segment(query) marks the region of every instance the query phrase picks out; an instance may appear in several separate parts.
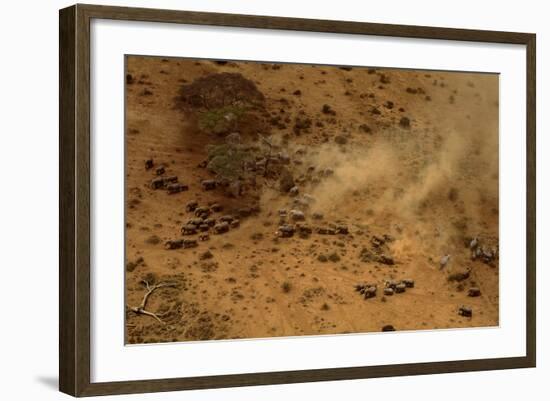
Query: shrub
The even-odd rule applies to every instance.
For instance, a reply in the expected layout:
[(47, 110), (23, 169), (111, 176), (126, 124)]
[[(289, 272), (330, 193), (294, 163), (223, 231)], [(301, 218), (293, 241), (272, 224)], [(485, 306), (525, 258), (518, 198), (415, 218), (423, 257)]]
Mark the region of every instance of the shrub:
[(240, 144), (228, 143), (222, 143), (224, 144), (210, 145), (207, 147), (208, 155), (208, 160), (207, 169), (217, 175), (217, 178), (225, 179), (232, 181), (239, 179), (244, 174), (245, 168), (245, 163), (253, 157), (250, 152)]
[(340, 257), (335, 251), (328, 256), (328, 259), (332, 262), (336, 262), (340, 261), (341, 258)]
[(197, 78), (192, 82), (181, 86), (175, 99), (176, 107), (184, 113), (186, 119), (194, 125), (193, 129), (201, 133), (224, 135), (235, 131), (246, 137), (251, 137), (260, 132), (268, 132), (270, 128), (267, 122), (268, 115), (266, 108), (265, 97), (252, 80), (245, 78), (241, 73), (215, 73)]
[(242, 105), (257, 106), (262, 105), (264, 101), (264, 96), (257, 88), (253, 81), (246, 79), (241, 73), (214, 73), (197, 79), (190, 84), (184, 85), (180, 88), (179, 95), (177, 99), (182, 105), (195, 109), (199, 108), (208, 109), (216, 109), (228, 106), (244, 106)]
[(218, 135), (222, 135), (231, 132), (235, 130), (240, 120), (246, 111), (244, 107), (234, 106), (226, 106), (218, 108), (212, 109), (200, 113), (198, 117), (198, 126), (201, 131)]
[(282, 290), (284, 293), (288, 293), (290, 292), (292, 287), (290, 283), (291, 282), (286, 281), (284, 282), (283, 282), (281, 286)]

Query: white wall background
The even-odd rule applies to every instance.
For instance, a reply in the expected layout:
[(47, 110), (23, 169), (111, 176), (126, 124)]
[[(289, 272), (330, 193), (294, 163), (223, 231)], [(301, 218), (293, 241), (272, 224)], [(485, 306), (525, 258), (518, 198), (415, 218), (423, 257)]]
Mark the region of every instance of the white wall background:
[[(57, 363), (58, 225), (57, 221), (58, 161), (58, 9), (72, 3), (59, 0), (37, 1), (6, 1), (2, 8), (0, 31), (1, 58), (0, 65), (0, 170), (2, 189), (0, 200), (0, 312), (0, 393), (2, 398), (12, 400), (27, 399), (55, 400), (67, 397), (57, 392)], [(550, 129), (550, 120), (543, 112), (550, 107), (549, 59), (550, 27), (547, 23), (545, 2), (530, 0), (519, 2), (464, 0), (457, 2), (394, 0), (390, 3), (382, 1), (368, 3), (355, 0), (333, 2), (277, 0), (263, 1), (229, 0), (222, 2), (211, 0), (97, 1), (104, 4), (345, 20), (534, 32), (538, 35), (537, 89), (538, 93), (538, 238), (538, 369), (439, 375), (200, 391), (146, 395), (120, 396), (115, 399), (164, 400), (250, 400), (310, 399), (325, 400), (346, 397), (376, 398), (405, 397), (410, 400), (448, 400), (481, 399), (518, 400), (530, 394), (546, 392), (543, 379), (550, 375), (550, 349), (545, 342), (550, 322), (546, 309), (550, 304), (550, 296), (542, 292), (542, 286), (550, 277), (546, 270), (550, 257), (543, 247), (550, 236), (550, 212), (546, 206), (550, 201), (550, 159), (546, 154), (550, 140), (544, 133)]]

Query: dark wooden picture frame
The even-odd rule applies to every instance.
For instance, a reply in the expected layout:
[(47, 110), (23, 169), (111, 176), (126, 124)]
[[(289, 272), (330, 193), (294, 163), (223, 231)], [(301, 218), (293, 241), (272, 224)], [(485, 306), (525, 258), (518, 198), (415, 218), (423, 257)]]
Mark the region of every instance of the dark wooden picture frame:
[[(536, 34), (396, 25), (244, 15), (84, 5), (80, 4), (60, 10), (60, 110), (60, 194), (59, 213), (60, 217), (59, 370), (59, 387), (62, 392), (75, 396), (86, 396), (213, 388), (397, 376), (534, 367), (536, 363), (536, 274), (535, 270), (536, 202), (535, 128), (536, 114)], [(526, 45), (527, 97), (526, 141), (527, 147), (526, 286), (526, 356), (517, 357), (324, 369), (145, 380), (91, 383), (90, 376), (91, 353), (90, 348), (90, 78), (90, 21), (95, 18), (103, 19), (156, 22), (349, 34), (514, 44)]]

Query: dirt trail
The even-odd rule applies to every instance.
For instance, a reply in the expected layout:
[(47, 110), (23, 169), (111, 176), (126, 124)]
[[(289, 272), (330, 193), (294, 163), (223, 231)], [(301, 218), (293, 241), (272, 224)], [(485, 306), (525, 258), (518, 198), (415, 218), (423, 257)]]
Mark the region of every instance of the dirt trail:
[[(468, 244), (476, 236), (485, 248), (498, 251), (498, 75), (365, 68), (341, 69), (336, 67), (245, 63), (225, 63), (154, 57), (129, 57), (127, 63), (131, 81), (127, 86), (126, 178), (127, 194), (126, 294), (129, 307), (140, 304), (145, 289), (140, 280), (177, 283), (175, 288), (160, 288), (151, 295), (146, 308), (163, 316), (164, 325), (145, 315), (127, 314), (127, 343), (307, 335), (378, 331), (387, 324), (402, 330), (498, 326), (498, 256), (485, 263), (480, 259), (472, 260)], [(277, 233), (280, 208), (290, 209), (291, 198), (273, 189), (262, 189), (259, 214), (242, 219), (240, 226), (189, 249), (165, 250), (164, 241), (181, 238), (180, 228), (193, 214), (186, 211), (186, 203), (195, 199), (201, 206), (219, 202), (228, 210), (235, 206), (247, 206), (248, 199), (229, 199), (219, 191), (202, 191), (201, 180), (212, 178), (200, 165), (207, 157), (205, 147), (208, 141), (174, 104), (181, 85), (215, 72), (236, 72), (253, 81), (265, 96), (268, 112), (284, 123), (270, 128), (274, 139), (286, 138), (291, 156), (300, 163), (293, 166), (295, 176), (306, 175), (308, 166), (332, 169), (333, 174), (317, 183), (305, 178), (299, 185), (300, 195), (309, 194), (316, 200), (307, 213), (307, 223), (314, 226), (340, 222), (349, 228), (348, 235), (320, 235), (314, 232), (309, 238), (278, 238)], [(159, 165), (190, 189), (173, 195), (149, 187)], [(373, 249), (372, 236), (388, 238), (384, 245), (394, 260), (394, 265), (360, 260), (363, 248)], [(402, 294), (383, 296), (384, 281), (414, 278), (415, 285)], [(363, 282), (378, 284), (377, 297), (365, 300), (353, 287)], [(310, 128), (295, 131), (296, 117), (312, 119)], [(469, 278), (460, 282), (448, 280), (450, 274), (469, 270)], [(458, 315), (461, 305), (472, 307), (472, 318)], [(440, 258), (450, 253), (450, 263), (440, 271)], [(479, 287), (482, 296), (468, 297), (470, 287)], [(152, 158), (156, 167), (146, 171), (143, 161)], [(314, 221), (313, 212), (323, 213), (323, 220)], [(329, 105), (333, 113), (323, 113), (323, 105)], [(322, 262), (319, 256), (337, 255)], [(209, 249), (212, 257), (202, 255)]]

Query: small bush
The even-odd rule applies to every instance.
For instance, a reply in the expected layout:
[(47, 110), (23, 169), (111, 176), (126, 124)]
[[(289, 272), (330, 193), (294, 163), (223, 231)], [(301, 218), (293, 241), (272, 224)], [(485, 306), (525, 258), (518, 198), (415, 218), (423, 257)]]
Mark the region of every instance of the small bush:
[(458, 189), (454, 187), (452, 188), (450, 188), (448, 192), (448, 199), (453, 202), (455, 202), (457, 201), (459, 196)]
[(144, 241), (148, 244), (155, 245), (160, 244), (161, 240), (157, 235), (153, 235), (149, 237)]
[(201, 254), (199, 258), (202, 260), (210, 259), (214, 256), (210, 250), (207, 250)]
[(255, 233), (253, 233), (250, 238), (254, 241), (259, 241), (263, 239), (263, 233), (259, 232)]
[(290, 292), (292, 287), (290, 283), (287, 281), (286, 281), (282, 283), (281, 288), (284, 293), (288, 293)]

